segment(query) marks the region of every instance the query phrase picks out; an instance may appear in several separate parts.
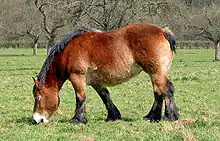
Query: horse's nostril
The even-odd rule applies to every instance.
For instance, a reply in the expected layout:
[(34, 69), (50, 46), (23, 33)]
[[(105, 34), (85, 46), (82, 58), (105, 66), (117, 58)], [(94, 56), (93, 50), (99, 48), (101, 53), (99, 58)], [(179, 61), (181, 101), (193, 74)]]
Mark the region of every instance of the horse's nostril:
[(34, 124), (38, 124), (38, 122), (34, 120), (31, 122)]
[(44, 119), (43, 118), (38, 121), (34, 120), (33, 119), (33, 124), (37, 124), (44, 123)]

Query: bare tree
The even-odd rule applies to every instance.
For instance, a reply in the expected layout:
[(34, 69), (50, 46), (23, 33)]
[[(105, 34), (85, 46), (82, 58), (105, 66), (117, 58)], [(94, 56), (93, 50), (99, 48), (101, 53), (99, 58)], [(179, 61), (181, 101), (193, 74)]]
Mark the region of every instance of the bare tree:
[(47, 52), (48, 54), (51, 48), (55, 43), (55, 41), (58, 35), (58, 31), (61, 29), (62, 29), (68, 25), (74, 25), (78, 22), (76, 20), (79, 16), (80, 11), (81, 13), (81, 1), (73, 0), (75, 1), (63, 0), (65, 1), (55, 0), (44, 0), (38, 1), (40, 0), (35, 0), (34, 4), (43, 17), (42, 21), (43, 21), (42, 27), (45, 33), (45, 35), (48, 41), (47, 50)]
[(188, 30), (188, 34), (191, 34), (191, 37), (201, 37), (210, 41), (214, 44), (215, 48), (215, 59), (216, 61), (220, 61), (220, 17), (220, 8), (219, 10), (220, 3), (217, 3), (217, 1), (208, 1), (208, 3), (206, 4), (200, 4), (200, 8), (196, 7), (192, 7), (192, 10), (190, 11), (185, 10), (185, 14), (187, 14), (186, 25)]
[(33, 7), (33, 2), (29, 0), (26, 0), (25, 3), (26, 7), (23, 11), (23, 15), (25, 20), (24, 19), (25, 26), (23, 27), (25, 30), (26, 36), (30, 39), (32, 40), (31, 46), (33, 49), (33, 55), (37, 55), (37, 49), (39, 45), (39, 40), (41, 35), (42, 37), (41, 23), (40, 25), (38, 21), (41, 15), (38, 13), (35, 7), (34, 5)]
[[(85, 19), (90, 22), (88, 24), (93, 26), (94, 27), (104, 30), (110, 30), (116, 28), (118, 28), (131, 23), (140, 22), (146, 22), (153, 23), (159, 25), (173, 25), (174, 22), (177, 17), (177, 15), (174, 19), (173, 12), (175, 12), (177, 7), (173, 7), (173, 2), (164, 1), (160, 0), (106, 0), (85, 0), (83, 5), (84, 5), (84, 13)], [(180, 27), (176, 27), (177, 29)]]
[(129, 0), (125, 1), (126, 0), (86, 0), (82, 2), (84, 7), (83, 13), (84, 19), (89, 19), (88, 24), (99, 29), (104, 30), (109, 30), (123, 26), (136, 21), (142, 21), (144, 16), (140, 16), (140, 13), (144, 10), (145, 6), (144, 2), (143, 4), (141, 5), (137, 3), (140, 3), (144, 1)]
[(32, 28), (29, 28), (29, 30), (28, 28), (26, 32), (27, 34), (33, 41), (32, 47), (33, 49), (33, 55), (35, 55), (36, 57), (37, 53), (37, 49), (39, 44), (38, 41), (39, 43), (39, 35), (35, 33), (34, 32)]
[(161, 1), (151, 2), (151, 8), (155, 16), (152, 18), (155, 18), (155, 24), (159, 20), (160, 23), (165, 23), (172, 27), (172, 31), (176, 31), (178, 37), (183, 38), (182, 36), (189, 38), (193, 40), (198, 39), (202, 39), (202, 38), (210, 41), (214, 44), (215, 48), (215, 60), (220, 60), (220, 15), (220, 8), (219, 10), (220, 3), (216, 1), (212, 0), (201, 1), (199, 0), (188, 0), (180, 1), (172, 0), (169, 0), (165, 1)]
[[(24, 25), (23, 20), (24, 22), (24, 17), (21, 15), (23, 14), (24, 2), (21, 0), (15, 1), (9, 0), (7, 1), (5, 0), (1, 2), (1, 10), (0, 14), (1, 20), (0, 24), (1, 24), (0, 28), (1, 30), (4, 34), (4, 40), (8, 40), (10, 41), (14, 40), (18, 40), (25, 35), (24, 30), (25, 29), (19, 27), (22, 27)], [(16, 8), (16, 5), (20, 5), (18, 6)]]
[(37, 17), (38, 18), (33, 9), (33, 7), (30, 7), (29, 3), (27, 1), (21, 0), (16, 1), (8, 0), (9, 1), (4, 1), (3, 4), (4, 12), (2, 13), (3, 15), (7, 13), (9, 15), (3, 16), (0, 17), (4, 19), (0, 26), (0, 28), (5, 34), (4, 38), (8, 41), (12, 41), (16, 40), (16, 41), (21, 39), (26, 40), (26, 36), (27, 37), (31, 38), (33, 42), (32, 44), (33, 50), (33, 54), (36, 55), (37, 53), (37, 49), (40, 32), (39, 29), (39, 25), (36, 21)]
[(62, 20), (61, 19), (58, 21), (53, 22), (49, 23), (50, 22), (50, 18), (49, 14), (47, 15), (44, 9), (45, 6), (51, 4), (47, 2), (44, 2), (40, 4), (39, 4), (38, 0), (35, 0), (35, 5), (39, 11), (42, 15), (43, 17), (43, 28), (45, 32), (46, 37), (48, 41), (47, 54), (48, 54), (50, 50), (50, 46), (51, 47), (54, 45), (56, 36), (57, 36), (57, 30), (60, 28), (64, 27), (64, 24)]

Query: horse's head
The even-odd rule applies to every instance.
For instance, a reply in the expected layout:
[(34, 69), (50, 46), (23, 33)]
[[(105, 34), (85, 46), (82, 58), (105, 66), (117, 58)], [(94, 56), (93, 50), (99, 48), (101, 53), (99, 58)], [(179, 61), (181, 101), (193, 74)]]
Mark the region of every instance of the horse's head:
[(50, 120), (49, 119), (57, 109), (59, 105), (59, 96), (58, 92), (55, 88), (49, 87), (48, 87), (44, 85), (41, 87), (39, 87), (39, 80), (33, 78), (35, 84), (33, 88), (33, 93), (35, 101), (33, 113), (33, 120), (37, 123), (44, 122), (42, 123), (46, 123)]

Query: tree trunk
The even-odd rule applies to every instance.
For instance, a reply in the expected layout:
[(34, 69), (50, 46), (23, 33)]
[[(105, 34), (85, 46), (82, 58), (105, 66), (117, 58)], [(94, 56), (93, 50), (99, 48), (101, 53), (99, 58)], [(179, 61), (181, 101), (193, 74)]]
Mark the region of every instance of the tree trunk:
[(220, 61), (220, 42), (218, 42), (217, 46), (216, 44), (215, 53), (215, 59), (216, 61)]
[(38, 42), (34, 42), (33, 47), (33, 55), (36, 56), (37, 54)]
[(50, 38), (48, 41), (47, 52), (47, 56), (49, 56), (50, 52), (52, 49), (55, 43), (55, 38)]

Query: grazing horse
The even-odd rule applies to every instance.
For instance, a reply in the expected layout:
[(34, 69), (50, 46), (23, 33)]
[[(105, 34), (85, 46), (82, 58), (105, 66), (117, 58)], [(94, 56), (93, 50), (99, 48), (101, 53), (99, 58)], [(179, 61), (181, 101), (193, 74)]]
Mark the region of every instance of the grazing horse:
[(143, 71), (149, 74), (153, 86), (154, 98), (154, 102), (150, 111), (143, 119), (157, 122), (161, 120), (162, 116), (162, 108), (164, 98), (165, 100), (165, 110), (163, 119), (168, 120), (178, 120), (178, 111), (174, 99), (174, 85), (167, 79), (167, 74), (172, 62), (172, 58), (175, 51), (175, 38), (173, 33), (167, 29), (163, 29), (152, 24), (140, 23), (131, 24), (116, 30), (102, 32), (89, 29), (82, 29), (78, 30), (66, 39), (55, 45), (46, 60), (37, 78), (34, 78), (35, 86), (34, 84), (33, 92), (35, 100), (33, 118), (36, 123), (43, 122), (48, 122), (50, 118), (57, 109), (59, 105), (59, 92), (62, 86), (67, 79), (70, 81), (75, 91), (76, 99), (76, 107), (75, 114), (72, 120), (73, 123), (87, 123), (85, 106), (86, 96), (86, 86), (88, 85), (92, 86), (99, 95), (106, 107), (108, 113), (106, 121), (113, 121), (121, 119), (121, 115), (118, 109), (111, 100), (107, 87), (116, 85), (127, 81), (132, 77)]

